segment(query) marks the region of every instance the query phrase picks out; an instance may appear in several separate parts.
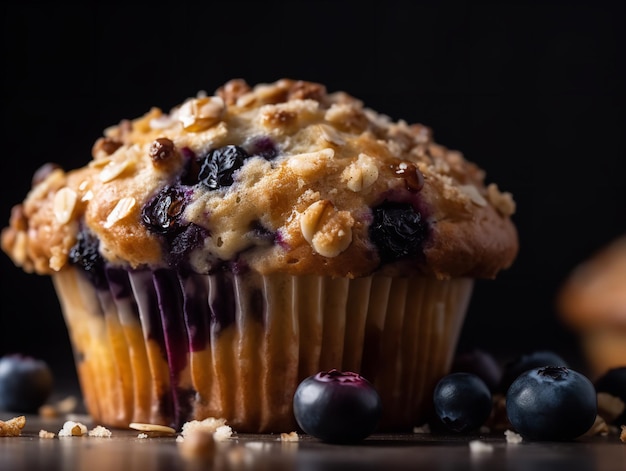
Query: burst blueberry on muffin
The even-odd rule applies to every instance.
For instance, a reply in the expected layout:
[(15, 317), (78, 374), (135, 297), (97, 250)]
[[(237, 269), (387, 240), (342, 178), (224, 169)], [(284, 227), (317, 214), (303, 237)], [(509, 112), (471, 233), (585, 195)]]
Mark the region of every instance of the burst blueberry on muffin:
[(448, 372), (475, 278), (492, 278), (512, 264), (518, 252), (517, 232), (511, 218), (516, 206), (511, 195), (485, 180), (485, 172), (461, 154), (434, 142), (428, 127), (394, 120), (369, 108), (345, 92), (329, 92), (322, 84), (286, 79), (251, 86), (238, 78), (223, 85), (212, 95), (200, 94), (165, 112), (155, 107), (143, 116), (106, 129), (92, 149), (93, 159), (82, 168), (66, 171), (52, 165), (39, 172), (31, 192), (12, 211), (9, 227), (2, 232), (2, 249), (25, 271), (52, 276), (68, 327), (87, 409), (100, 424), (124, 427), (135, 421), (177, 426), (189, 420), (223, 416), (237, 432), (278, 432), (295, 428), (291, 400), (299, 381), (319, 371), (335, 369), (359, 372), (376, 386), (383, 403), (381, 430), (408, 430), (425, 419), (436, 381)]

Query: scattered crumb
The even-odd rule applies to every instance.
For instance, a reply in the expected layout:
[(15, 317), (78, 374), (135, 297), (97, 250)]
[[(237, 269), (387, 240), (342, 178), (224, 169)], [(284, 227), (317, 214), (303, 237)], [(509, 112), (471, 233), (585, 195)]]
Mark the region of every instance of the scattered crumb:
[(284, 442), (295, 442), (299, 441), (299, 437), (297, 433), (298, 432), (293, 431), (289, 433), (281, 433), (280, 436), (280, 440)]
[(624, 412), (626, 405), (619, 397), (603, 392), (597, 393), (598, 414), (608, 423), (612, 422)]
[(246, 442), (245, 445), (246, 448), (258, 451), (260, 451), (270, 446), (270, 444), (266, 442), (258, 441), (253, 441), (249, 442)]
[(5, 422), (5, 421), (0, 420), (0, 437), (13, 437), (21, 435), (21, 431), (25, 425), (26, 421), (25, 416), (17, 416)]
[(51, 439), (55, 437), (55, 433), (47, 431), (42, 429), (43, 430), (40, 430), (38, 435), (40, 439), (41, 438), (46, 439)]
[(430, 427), (428, 423), (426, 423), (421, 426), (417, 426), (413, 428), (413, 433), (420, 434), (427, 434), (431, 433)]
[(599, 415), (597, 415), (594, 423), (587, 432), (585, 432), (582, 436), (586, 437), (598, 435), (605, 436), (609, 435), (609, 429), (608, 425), (603, 417)]
[(218, 427), (216, 431), (213, 433), (213, 437), (215, 441), (224, 441), (228, 439), (232, 436), (233, 432), (231, 427), (227, 425), (223, 425)]
[(181, 433), (184, 436), (192, 430), (196, 429), (200, 429), (214, 433), (220, 427), (226, 425), (226, 419), (210, 417), (203, 420), (195, 420), (189, 421), (183, 424), (182, 428)]
[(522, 436), (510, 430), (505, 430), (504, 433), (507, 443), (517, 444), (522, 442), (523, 440)]
[(67, 420), (64, 424), (62, 429), (58, 433), (58, 437), (65, 437), (82, 436), (88, 433), (87, 427), (84, 424), (70, 420)]
[(620, 440), (624, 443), (626, 443), (626, 425), (621, 425), (621, 427)]
[(112, 436), (112, 432), (108, 429), (102, 426), (99, 425), (94, 428), (87, 433), (91, 437), (98, 437), (109, 438)]
[(139, 433), (137, 436), (138, 439), (145, 439), (149, 438), (149, 435), (145, 433)]
[(38, 413), (41, 417), (51, 418), (57, 417), (61, 415), (70, 414), (76, 409), (78, 402), (77, 398), (74, 396), (69, 396), (53, 404), (44, 404), (39, 408)]
[(493, 452), (494, 448), (493, 445), (484, 442), (480, 440), (470, 440), (469, 443), (470, 450), (472, 453), (487, 452)]
[(187, 459), (203, 459), (210, 458), (214, 455), (215, 447), (214, 433), (197, 427), (196, 429), (190, 430), (182, 440), (178, 440), (180, 436), (176, 439), (181, 455)]

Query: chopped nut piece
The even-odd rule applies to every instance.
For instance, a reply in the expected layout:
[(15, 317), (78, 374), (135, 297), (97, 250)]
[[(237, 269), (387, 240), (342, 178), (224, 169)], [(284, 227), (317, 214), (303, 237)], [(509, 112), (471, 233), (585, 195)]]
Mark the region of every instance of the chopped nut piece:
[(99, 175), (100, 180), (105, 183), (113, 180), (123, 173), (129, 166), (130, 162), (129, 160), (124, 160), (120, 161), (113, 161), (107, 164), (102, 170)]
[(59, 190), (55, 195), (53, 209), (56, 219), (59, 224), (65, 224), (70, 221), (72, 215), (77, 201), (77, 195), (75, 191), (69, 188), (65, 187)]
[(26, 421), (25, 416), (18, 416), (6, 421), (0, 420), (0, 437), (13, 437), (21, 435), (21, 431), (25, 425)]
[(316, 252), (323, 256), (331, 258), (337, 256), (347, 248), (352, 241), (352, 228), (354, 220), (348, 211), (338, 211), (329, 200), (320, 200), (309, 206), (302, 214), (300, 218), (300, 225), (303, 236)]
[(174, 143), (171, 139), (167, 138), (158, 138), (151, 143), (149, 150), (149, 154), (153, 164), (158, 167), (164, 162), (172, 159), (176, 155), (176, 151)]
[(344, 169), (342, 176), (342, 180), (346, 182), (346, 186), (353, 192), (357, 192), (368, 189), (378, 178), (379, 175), (378, 168), (373, 158), (363, 153), (361, 153), (356, 161)]
[(135, 205), (136, 201), (133, 197), (125, 197), (120, 199), (114, 208), (108, 216), (104, 224), (104, 228), (110, 228), (117, 222), (125, 217), (130, 214), (131, 211)]
[(182, 123), (184, 130), (191, 132), (197, 132), (205, 130), (211, 127), (221, 121), (225, 108), (224, 100), (222, 98), (213, 96), (214, 97), (204, 97), (188, 100), (180, 107), (179, 114), (179, 119)]
[(287, 163), (287, 165), (294, 174), (304, 177), (316, 173), (326, 166), (328, 161), (333, 158), (335, 151), (330, 148), (325, 148), (325, 149), (315, 152), (301, 154), (292, 156)]
[(170, 427), (158, 424), (138, 423), (134, 422), (129, 424), (129, 428), (146, 432), (152, 432), (165, 434), (170, 435), (174, 435), (176, 432), (176, 430)]
[(468, 185), (460, 185), (459, 190), (475, 204), (478, 206), (486, 206), (487, 202), (483, 196), (479, 192), (476, 186), (470, 184)]

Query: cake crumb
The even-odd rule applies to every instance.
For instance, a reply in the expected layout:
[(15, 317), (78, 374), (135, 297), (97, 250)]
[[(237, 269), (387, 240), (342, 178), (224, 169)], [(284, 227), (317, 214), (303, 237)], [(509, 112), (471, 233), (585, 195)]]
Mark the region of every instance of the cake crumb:
[(280, 441), (287, 442), (295, 442), (299, 441), (299, 437), (297, 433), (298, 432), (293, 431), (289, 433), (281, 433), (280, 437)]
[(67, 420), (64, 424), (62, 429), (58, 433), (58, 437), (65, 437), (82, 436), (88, 433), (87, 427), (80, 422), (76, 422), (71, 420)]
[(39, 438), (46, 439), (51, 439), (55, 437), (55, 433), (47, 431), (43, 429), (41, 429), (38, 434)]
[(181, 431), (181, 435), (185, 436), (193, 430), (196, 429), (201, 429), (212, 433), (216, 432), (219, 427), (226, 425), (226, 418), (221, 418), (210, 417), (202, 420), (195, 420), (189, 421), (183, 424)]
[(21, 435), (21, 431), (25, 425), (26, 421), (25, 416), (18, 416), (6, 421), (0, 420), (0, 437), (13, 437)]
[(215, 445), (214, 433), (200, 428), (196, 428), (188, 432), (182, 440), (178, 440), (179, 436), (176, 441), (181, 454), (185, 459), (203, 459), (210, 458), (214, 455)]
[(100, 425), (99, 425), (94, 428), (87, 433), (91, 437), (96, 437), (109, 438), (112, 436), (112, 432), (108, 429)]
[(626, 425), (621, 425), (621, 427), (620, 440), (624, 443), (626, 443)]
[(505, 430), (504, 434), (506, 439), (507, 443), (517, 444), (522, 442), (523, 440), (522, 436), (521, 435), (510, 430)]
[(489, 452), (493, 452), (494, 448), (493, 445), (487, 443), (480, 440), (471, 440), (469, 443), (470, 450), (472, 453)]
[(421, 426), (415, 426), (413, 429), (413, 433), (420, 434), (428, 434), (431, 432), (429, 424), (426, 423)]

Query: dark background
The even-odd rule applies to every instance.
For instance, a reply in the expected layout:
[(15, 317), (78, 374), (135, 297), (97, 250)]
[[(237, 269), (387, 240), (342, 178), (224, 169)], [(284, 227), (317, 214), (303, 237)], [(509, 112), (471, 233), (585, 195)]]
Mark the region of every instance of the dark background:
[[(106, 127), (126, 118), (136, 118), (155, 106), (167, 110), (201, 90), (211, 92), (231, 78), (244, 78), (251, 84), (287, 77), (322, 82), (330, 91), (345, 90), (392, 118), (430, 125), (438, 142), (463, 153), (487, 171), (487, 180), (514, 194), (519, 209), (514, 217), (520, 236), (520, 253), (513, 267), (494, 280), (478, 281), (460, 342), (460, 348), (481, 347), (504, 359), (539, 348), (556, 350), (575, 366), (585, 369), (575, 335), (562, 324), (553, 304), (556, 291), (574, 265), (616, 236), (626, 232), (626, 189), (625, 10), (623, 2), (453, 3), (388, 1), (245, 2), (235, 0), (194, 5), (179, 0), (175, 5), (39, 6), (25, 2), (2, 5), (2, 111), (0, 220), (7, 224), (11, 206), (25, 198), (33, 171), (50, 160), (70, 169), (87, 163), (92, 145)], [(22, 273), (5, 254), (0, 254), (1, 285), (0, 310), (0, 354), (17, 351), (47, 359), (60, 381), (75, 381), (70, 344), (50, 278)]]

